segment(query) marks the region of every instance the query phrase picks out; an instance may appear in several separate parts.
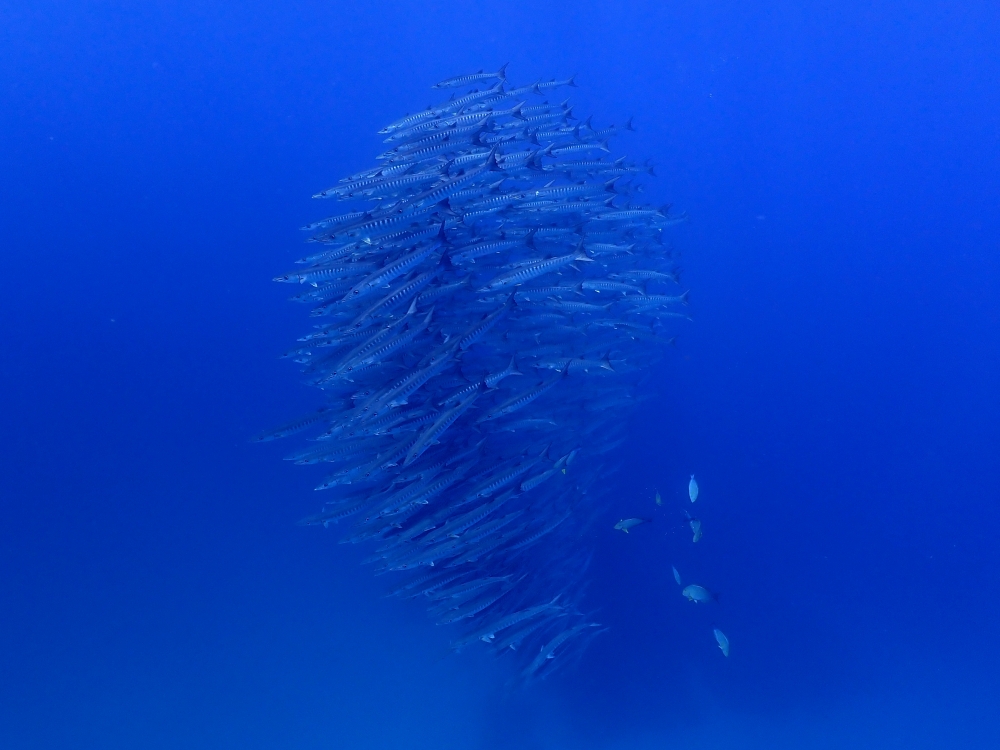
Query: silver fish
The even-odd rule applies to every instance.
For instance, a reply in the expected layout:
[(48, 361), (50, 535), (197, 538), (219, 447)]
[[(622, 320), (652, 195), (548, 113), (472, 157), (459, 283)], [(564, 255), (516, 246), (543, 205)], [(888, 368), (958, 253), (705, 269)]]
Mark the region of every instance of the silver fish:
[(716, 641), (724, 656), (728, 657), (730, 652), (730, 644), (728, 638), (722, 631), (716, 628), (712, 630)]
[(481, 70), (476, 73), (446, 79), (436, 84), (432, 88), (436, 89), (461, 87), (471, 85), (480, 81), (487, 81), (493, 79), (499, 79), (501, 82), (506, 80), (506, 69), (508, 64), (506, 62), (499, 70), (494, 73), (485, 73)]
[(707, 603), (717, 600), (716, 596), (700, 585), (691, 584), (682, 589), (682, 595), (691, 602), (698, 603)]
[(622, 519), (614, 525), (615, 530), (619, 530), (629, 534), (629, 529), (630, 529), (642, 524), (651, 522), (651, 519), (635, 518), (630, 518), (626, 519)]

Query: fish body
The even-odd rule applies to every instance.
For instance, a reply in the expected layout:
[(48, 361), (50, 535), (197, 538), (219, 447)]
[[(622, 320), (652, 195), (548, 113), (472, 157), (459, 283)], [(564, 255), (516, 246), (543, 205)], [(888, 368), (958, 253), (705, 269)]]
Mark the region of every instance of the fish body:
[(682, 582), (680, 574), (676, 567), (672, 566), (672, 571), (675, 582), (680, 586)]
[(693, 503), (697, 501), (699, 494), (699, 487), (697, 482), (693, 474), (692, 474), (689, 481), (688, 487), (688, 491), (690, 502)]
[(692, 542), (697, 543), (702, 537), (702, 524), (701, 520), (692, 516), (689, 512), (685, 511), (685, 516), (692, 533)]
[(498, 80), (502, 82), (506, 80), (506, 72), (507, 64), (504, 64), (499, 70), (494, 73), (485, 73), (481, 70), (476, 73), (446, 79), (434, 85), (432, 88), (438, 89), (462, 87), (471, 85), (481, 81), (485, 81)]
[(716, 601), (717, 597), (700, 585), (692, 584), (682, 588), (682, 595), (691, 602), (698, 603), (706, 603)]
[(651, 522), (651, 519), (635, 518), (630, 518), (626, 519), (622, 519), (614, 525), (615, 530), (619, 530), (629, 534), (629, 529), (633, 528), (642, 524)]
[(484, 422), (507, 416), (525, 407), (561, 382), (563, 378), (559, 376), (530, 390), (516, 396), (490, 410), (476, 422)]
[(526, 283), (545, 274), (553, 272), (576, 261), (591, 261), (591, 259), (583, 253), (574, 253), (533, 262), (496, 277), (478, 291), (485, 292), (494, 291)]
[(267, 442), (285, 437), (303, 431), (313, 425), (332, 417), (331, 409), (323, 407), (311, 414), (288, 423), (278, 428), (260, 433), (252, 439), (255, 442)]
[(722, 631), (716, 628), (713, 631), (714, 636), (718, 645), (724, 656), (729, 657), (730, 646), (728, 638)]

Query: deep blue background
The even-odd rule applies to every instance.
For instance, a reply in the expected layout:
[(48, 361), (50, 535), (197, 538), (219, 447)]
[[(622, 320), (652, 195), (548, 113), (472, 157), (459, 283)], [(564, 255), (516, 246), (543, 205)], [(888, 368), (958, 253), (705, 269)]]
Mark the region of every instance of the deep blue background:
[[(433, 3), (211, 3), (203, 2), (0, 2), (0, 746), (7, 748), (491, 748), (495, 747), (990, 748), (1000, 746), (1000, 551), (1000, 211), (1000, 10), (991, 2)], [(579, 110), (603, 124), (634, 114), (639, 131), (618, 142), (618, 153), (654, 158), (660, 174), (652, 194), (693, 216), (676, 234), (696, 318), (656, 377), (657, 396), (635, 420), (611, 507), (596, 526), (591, 603), (611, 627), (575, 672), (515, 695), (504, 694), (505, 666), (480, 653), (441, 661), (449, 635), (414, 608), (389, 600), (336, 535), (293, 525), (317, 506), (310, 473), (280, 462), (288, 445), (253, 446), (247, 436), (318, 403), (290, 365), (275, 359), (309, 323), (270, 280), (302, 252), (300, 226), (337, 207), (308, 198), (378, 153), (377, 127), (430, 101), (429, 83), (507, 60), (516, 83), (577, 72)], [(695, 548), (679, 523), (688, 473), (700, 477), (705, 537)], [(669, 565), (722, 593), (718, 606), (698, 609), (678, 596)], [(658, 522), (627, 537), (609, 530), (618, 516), (655, 513)], [(723, 660), (710, 636), (713, 624), (730, 634), (733, 656)]]

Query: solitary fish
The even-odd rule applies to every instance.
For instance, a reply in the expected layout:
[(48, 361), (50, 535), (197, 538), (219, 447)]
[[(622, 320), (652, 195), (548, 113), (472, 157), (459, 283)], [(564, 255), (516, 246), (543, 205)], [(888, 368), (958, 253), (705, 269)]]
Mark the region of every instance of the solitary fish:
[(697, 483), (693, 474), (692, 474), (689, 481), (688, 489), (690, 501), (693, 503), (698, 499), (699, 491), (699, 487)]
[(690, 601), (696, 603), (706, 603), (717, 600), (716, 596), (703, 587), (698, 585), (692, 584), (683, 588), (681, 593)]
[(717, 628), (713, 630), (715, 638), (719, 647), (723, 651), (724, 656), (729, 657), (729, 647), (730, 649), (729, 641), (725, 634)]
[(623, 519), (614, 525), (615, 530), (620, 530), (628, 534), (629, 529), (642, 524), (651, 522), (651, 519), (635, 518), (630, 518), (626, 519)]
[(672, 570), (674, 579), (678, 586), (682, 585), (681, 577), (676, 567), (672, 565)]
[(655, 501), (657, 506), (662, 506), (662, 499), (659, 492), (657, 491), (656, 490), (655, 497)]
[(702, 524), (700, 520), (691, 516), (688, 512), (687, 515), (688, 522), (692, 531), (692, 539), (693, 543), (697, 543), (702, 537)]

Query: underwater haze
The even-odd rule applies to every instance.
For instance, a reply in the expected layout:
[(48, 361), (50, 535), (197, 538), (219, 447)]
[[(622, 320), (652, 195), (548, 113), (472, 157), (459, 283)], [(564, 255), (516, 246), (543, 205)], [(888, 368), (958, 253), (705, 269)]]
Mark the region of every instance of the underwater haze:
[[(0, 745), (4, 748), (424, 748), (445, 749), (992, 748), (1000, 746), (1000, 394), (1000, 11), (994, 3), (476, 2), (372, 3), (44, 2), (0, 2), (0, 345), (0, 504)], [(371, 344), (369, 350), (310, 348), (299, 340), (314, 334)], [(339, 464), (329, 459), (323, 430), (359, 449)], [(271, 429), (312, 413), (318, 423), (279, 442)], [(337, 181), (383, 164), (374, 187)], [(380, 433), (364, 409), (405, 415)], [(434, 105), (426, 128), (389, 124)], [(505, 99), (448, 104), (501, 84)], [(377, 194), (312, 197), (347, 183)], [(353, 210), (359, 218), (298, 229)], [(308, 453), (328, 467), (291, 465)]]

